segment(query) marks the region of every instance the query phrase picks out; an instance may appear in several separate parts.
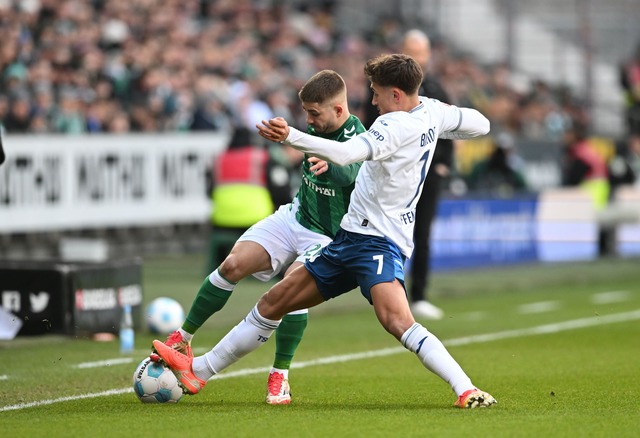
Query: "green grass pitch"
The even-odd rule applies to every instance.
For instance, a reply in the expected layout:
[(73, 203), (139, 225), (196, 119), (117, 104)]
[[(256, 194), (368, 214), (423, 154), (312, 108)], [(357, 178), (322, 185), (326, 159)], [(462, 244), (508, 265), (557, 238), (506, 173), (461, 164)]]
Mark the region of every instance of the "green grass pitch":
[[(640, 428), (640, 259), (605, 259), (592, 262), (512, 267), (436, 274), (432, 282), (432, 299), (447, 312), (445, 320), (422, 323), (439, 337), (479, 387), (493, 393), (499, 404), (491, 408), (466, 411), (453, 408), (455, 397), (450, 389), (380, 327), (368, 302), (356, 291), (311, 310), (309, 325), (290, 374), (294, 402), (288, 406), (268, 406), (264, 401), (267, 373), (276, 343), (272, 340), (215, 378), (197, 396), (185, 396), (175, 405), (149, 405), (140, 403), (131, 390), (132, 373), (139, 361), (148, 355), (152, 334), (137, 332), (135, 352), (121, 356), (117, 343), (59, 336), (26, 337), (0, 342), (0, 429), (6, 437), (67, 436), (240, 437), (282, 436), (291, 437), (423, 437), (430, 436), (555, 437), (636, 437)], [(204, 276), (202, 256), (148, 257), (144, 263), (144, 290), (146, 303), (157, 296), (171, 296), (188, 308)], [(250, 278), (240, 283), (226, 308), (209, 320), (196, 336), (193, 345), (196, 354), (204, 353), (247, 313), (268, 286)]]

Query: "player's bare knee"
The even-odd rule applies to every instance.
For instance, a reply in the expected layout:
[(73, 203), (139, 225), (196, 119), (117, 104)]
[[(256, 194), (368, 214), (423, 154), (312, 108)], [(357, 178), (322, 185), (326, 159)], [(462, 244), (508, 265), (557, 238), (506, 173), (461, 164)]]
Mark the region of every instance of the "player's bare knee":
[(280, 300), (276, 299), (271, 291), (270, 291), (262, 295), (257, 304), (258, 310), (261, 315), (266, 318), (275, 320), (280, 319), (288, 312), (284, 307), (284, 303)]
[(245, 277), (243, 270), (242, 262), (238, 256), (232, 253), (233, 254), (228, 255), (219, 268), (220, 275), (222, 275), (226, 279), (235, 283)]
[(415, 321), (411, 319), (404, 318), (396, 316), (388, 315), (390, 317), (380, 318), (380, 324), (384, 327), (386, 331), (399, 340), (406, 331), (406, 330), (412, 326)]

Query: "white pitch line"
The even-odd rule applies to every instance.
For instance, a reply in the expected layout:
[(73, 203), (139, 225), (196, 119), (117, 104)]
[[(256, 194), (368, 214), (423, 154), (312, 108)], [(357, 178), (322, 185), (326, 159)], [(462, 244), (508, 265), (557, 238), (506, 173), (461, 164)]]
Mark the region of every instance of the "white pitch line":
[[(443, 341), (446, 346), (459, 346), (527, 336), (558, 333), (558, 332), (596, 326), (636, 320), (640, 319), (640, 309), (634, 311), (579, 319), (521, 329), (510, 330), (499, 332), (462, 337)], [(396, 347), (344, 355), (326, 357), (304, 362), (293, 363), (291, 368), (305, 368), (311, 366), (322, 365), (392, 355), (409, 351), (402, 347)], [(0, 407), (0, 412), (10, 411), (53, 404), (68, 401), (116, 395), (133, 392), (133, 387), (108, 390), (102, 392), (77, 395)], [(271, 367), (263, 367), (259, 368), (243, 369), (233, 372), (229, 372), (214, 376), (211, 380), (236, 377), (256, 374), (268, 371)]]
[(529, 328), (512, 330), (481, 335), (476, 335), (449, 340), (442, 342), (448, 346), (459, 346), (477, 343), (487, 342), (504, 339), (555, 333), (570, 330), (628, 321), (640, 319), (640, 309), (634, 311), (579, 319), (537, 326)]
[(463, 319), (466, 321), (479, 321), (486, 318), (488, 315), (488, 313), (484, 311), (473, 311), (464, 313), (455, 316), (459, 319)]
[(8, 375), (0, 375), (0, 380), (8, 380)]
[(607, 292), (597, 293), (591, 296), (591, 302), (594, 304), (608, 304), (627, 301), (631, 297), (631, 293), (628, 291), (611, 291)]
[(72, 366), (74, 368), (83, 369), (100, 367), (105, 366), (117, 365), (129, 363), (133, 362), (135, 360), (132, 358), (115, 358), (113, 359), (108, 359), (99, 361), (87, 362), (80, 363)]
[(115, 389), (94, 393), (85, 394), (69, 396), (53, 399), (11, 405), (0, 408), (0, 412), (6, 411), (19, 410), (27, 408), (49, 405), (62, 402), (93, 398), (105, 396), (117, 395), (130, 392), (133, 392), (133, 388), (127, 388), (123, 389)]
[[(73, 368), (82, 369), (87, 369), (96, 368), (104, 366), (120, 365), (124, 364), (133, 363), (136, 359), (129, 357), (124, 358), (120, 357), (119, 358), (115, 358), (89, 362), (84, 362), (70, 366)], [(193, 349), (194, 353), (204, 353), (210, 350), (205, 348), (196, 348), (198, 349)]]
[(527, 314), (542, 313), (550, 311), (557, 309), (560, 305), (558, 301), (542, 301), (544, 302), (539, 302), (520, 305), (518, 308), (518, 312), (522, 314)]

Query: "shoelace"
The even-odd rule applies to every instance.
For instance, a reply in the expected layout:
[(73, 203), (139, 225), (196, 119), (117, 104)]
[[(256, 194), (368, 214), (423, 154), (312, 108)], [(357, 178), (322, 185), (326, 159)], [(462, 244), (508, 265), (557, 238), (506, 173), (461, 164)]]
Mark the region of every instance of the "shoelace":
[(174, 344), (180, 343), (183, 341), (182, 337), (180, 333), (176, 331), (171, 334), (165, 343), (167, 345), (173, 347)]
[(181, 334), (177, 330), (170, 335), (165, 342), (165, 346), (166, 345), (178, 351), (179, 352), (188, 356), (192, 356), (192, 352), (189, 343), (184, 340)]
[(269, 390), (270, 394), (279, 394), (281, 390), (282, 384), (283, 379), (284, 381), (284, 375), (281, 373), (277, 373), (277, 372), (271, 374), (268, 381)]

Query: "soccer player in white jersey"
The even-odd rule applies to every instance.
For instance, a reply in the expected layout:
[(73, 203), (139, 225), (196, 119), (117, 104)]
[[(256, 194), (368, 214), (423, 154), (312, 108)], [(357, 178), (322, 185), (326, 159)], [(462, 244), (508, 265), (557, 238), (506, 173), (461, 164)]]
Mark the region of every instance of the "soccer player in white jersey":
[(334, 241), (322, 249), (320, 255), (292, 272), (263, 295), (252, 311), (207, 354), (193, 358), (179, 353), (156, 340), (153, 344), (159, 355), (175, 374), (186, 392), (193, 394), (199, 392), (210, 378), (267, 341), (285, 314), (300, 308), (309, 308), (359, 287), (363, 296), (371, 303), (382, 326), (408, 349), (415, 353), (424, 366), (449, 384), (458, 398), (453, 405), (463, 408), (486, 407), (497, 403), (491, 395), (477, 388), (437, 337), (415, 321), (410, 310), (404, 284), (404, 261), (412, 254), (415, 207), (423, 187), (438, 137), (465, 138), (488, 134), (490, 122), (476, 110), (451, 106), (417, 95), (423, 74), (420, 66), (408, 55), (394, 54), (379, 56), (367, 62), (364, 69), (373, 91), (372, 103), (381, 114), (367, 132), (344, 143), (340, 143), (307, 135), (291, 127), (281, 118), (272, 119), (257, 126), (261, 135), (269, 140), (284, 142), (301, 151), (340, 165), (354, 162), (365, 161), (358, 175), (349, 207)]

